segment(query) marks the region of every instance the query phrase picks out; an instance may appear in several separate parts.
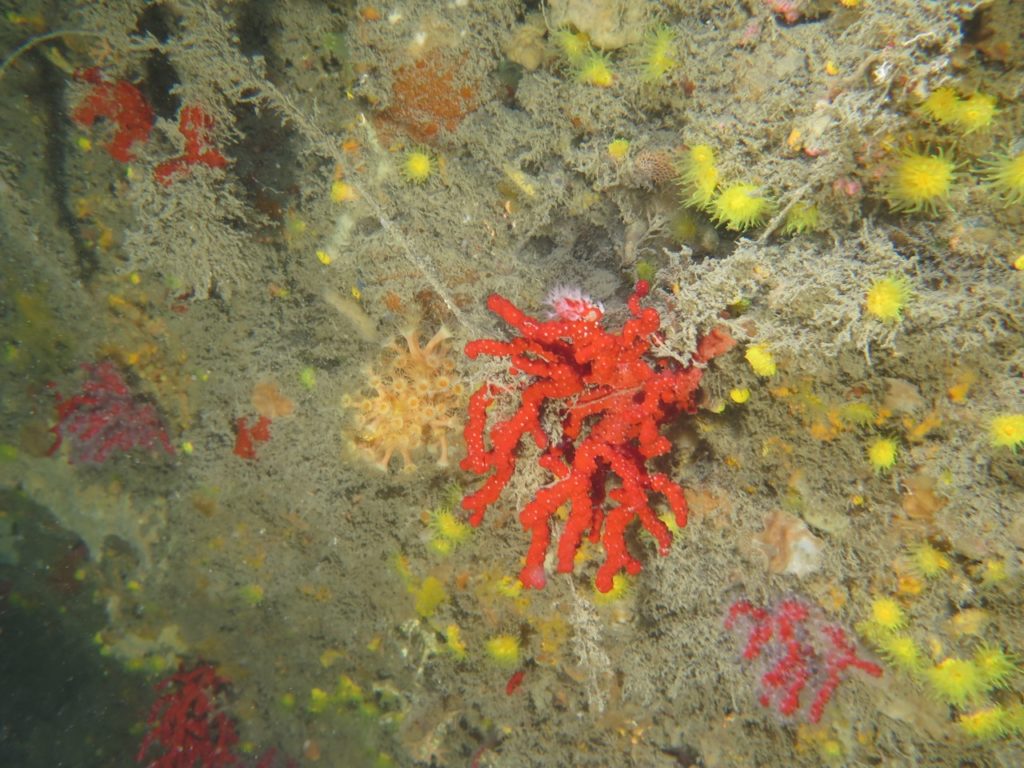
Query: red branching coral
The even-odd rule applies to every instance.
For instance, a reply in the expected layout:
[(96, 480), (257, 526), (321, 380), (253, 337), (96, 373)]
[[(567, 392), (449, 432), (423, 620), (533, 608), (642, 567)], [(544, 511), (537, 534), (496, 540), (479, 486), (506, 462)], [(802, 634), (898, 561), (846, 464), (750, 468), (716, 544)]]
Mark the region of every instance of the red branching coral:
[(785, 718), (800, 712), (802, 692), (808, 688), (815, 694), (804, 716), (810, 723), (818, 723), (834, 692), (845, 679), (849, 669), (858, 669), (873, 677), (882, 676), (881, 667), (858, 656), (856, 646), (841, 626), (825, 623), (815, 616), (807, 603), (795, 597), (782, 600), (772, 611), (741, 599), (730, 606), (725, 624), (727, 630), (745, 629), (748, 637), (741, 657), (746, 661), (759, 661), (764, 671), (760, 679), (761, 692), (759, 700), (762, 706), (775, 708)]
[[(617, 572), (639, 573), (642, 565), (628, 551), (625, 539), (626, 529), (636, 517), (666, 554), (673, 535), (651, 508), (650, 493), (657, 492), (667, 498), (678, 526), (686, 526), (687, 508), (682, 488), (663, 473), (648, 471), (647, 462), (670, 451), (671, 443), (659, 430), (679, 413), (695, 413), (703, 363), (730, 348), (734, 342), (724, 331), (715, 330), (700, 342), (691, 367), (648, 354), (661, 323), (657, 310), (639, 305), (649, 288), (642, 280), (627, 303), (631, 316), (618, 333), (602, 327), (603, 308), (577, 294), (554, 301), (557, 317), (544, 322), (528, 316), (500, 295), (490, 295), (487, 307), (521, 334), (510, 341), (484, 339), (468, 342), (465, 352), (472, 360), (481, 355), (509, 358), (511, 373), (521, 378), (522, 388), (513, 394), (486, 383), (472, 395), (464, 434), (468, 453), (461, 468), (487, 477), (482, 487), (462, 500), (472, 525), (480, 525), (486, 508), (496, 501), (514, 473), (521, 438), (530, 436), (542, 452), (538, 463), (554, 477), (521, 511), (520, 521), (533, 537), (519, 578), (526, 587), (540, 588), (545, 585), (544, 560), (550, 543), (552, 518), (563, 503), (572, 506), (557, 547), (557, 572), (572, 572), (574, 556), (585, 534), (604, 545), (606, 558), (594, 580), (599, 591), (609, 592)], [(488, 410), (498, 394), (518, 395), (519, 405), (513, 416), (488, 427)], [(548, 435), (544, 426), (553, 416), (560, 421), (560, 434)], [(615, 505), (606, 509), (606, 495)]]
[(261, 414), (253, 426), (249, 427), (247, 417), (239, 417), (236, 422), (236, 438), (233, 453), (243, 459), (253, 460), (257, 458), (255, 442), (267, 442), (270, 438), (270, 431), (271, 419)]
[(232, 750), (238, 739), (233, 719), (219, 709), (218, 698), (228, 686), (227, 681), (218, 676), (211, 665), (201, 664), (187, 671), (182, 664), (176, 673), (158, 683), (155, 689), (162, 694), (153, 704), (147, 723), (147, 729), (136, 757), (137, 762), (146, 764), (147, 768), (214, 768), (239, 765), (239, 759)]
[(92, 127), (96, 120), (101, 118), (111, 121), (116, 127), (116, 132), (112, 141), (106, 146), (110, 156), (121, 162), (129, 162), (135, 158), (131, 147), (137, 142), (143, 143), (148, 139), (154, 120), (153, 110), (137, 87), (125, 80), (107, 81), (97, 67), (75, 72), (75, 78), (92, 85), (89, 93), (72, 111), (72, 120), (87, 127)]
[(64, 439), (68, 438), (71, 444), (69, 459), (70, 463), (103, 463), (115, 452), (123, 452), (138, 448), (151, 450), (160, 445), (171, 456), (175, 452), (169, 441), (164, 425), (154, 405), (138, 398), (131, 392), (114, 363), (107, 360), (98, 363), (81, 365), (88, 375), (79, 393), (66, 399), (56, 392), (57, 422), (51, 429), (56, 438), (47, 455), (54, 455), (61, 446)]
[(214, 168), (223, 168), (229, 162), (218, 150), (212, 147), (211, 135), (214, 127), (213, 118), (197, 105), (183, 106), (179, 115), (179, 130), (185, 139), (185, 151), (183, 155), (163, 162), (157, 165), (154, 172), (156, 179), (163, 184), (170, 184), (174, 177), (188, 172), (191, 166), (198, 164)]

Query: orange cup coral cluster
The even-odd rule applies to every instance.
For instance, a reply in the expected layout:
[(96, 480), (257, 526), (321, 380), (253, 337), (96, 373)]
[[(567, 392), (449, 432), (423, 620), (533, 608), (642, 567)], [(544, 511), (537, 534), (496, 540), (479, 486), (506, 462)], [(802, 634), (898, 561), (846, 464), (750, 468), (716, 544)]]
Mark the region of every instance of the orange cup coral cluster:
[(443, 327), (422, 347), (416, 330), (404, 332), (402, 340), (390, 344), (390, 355), (380, 370), (370, 370), (367, 375), (367, 387), (375, 393), (364, 397), (345, 396), (342, 405), (353, 412), (352, 423), (355, 431), (349, 436), (352, 447), (385, 472), (395, 454), (403, 460), (403, 471), (410, 472), (417, 468), (412, 455), (425, 449), (435, 453), (437, 466), (447, 466), (449, 458), (448, 433), (462, 428), (458, 415), (464, 407), (465, 387), (457, 376), (446, 343), (451, 333)]

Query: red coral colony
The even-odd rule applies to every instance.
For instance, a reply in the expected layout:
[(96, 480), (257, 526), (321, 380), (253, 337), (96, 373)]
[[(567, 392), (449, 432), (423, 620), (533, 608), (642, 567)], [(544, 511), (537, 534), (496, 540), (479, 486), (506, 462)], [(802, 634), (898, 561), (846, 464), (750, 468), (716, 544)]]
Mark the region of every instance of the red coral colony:
[(92, 127), (97, 119), (109, 120), (117, 127), (114, 137), (107, 147), (108, 153), (117, 161), (127, 163), (134, 159), (133, 145), (137, 142), (146, 143), (154, 122), (153, 110), (137, 87), (126, 80), (109, 81), (105, 78), (99, 68), (93, 67), (75, 72), (76, 79), (91, 85), (89, 92), (72, 113), (72, 120), (87, 127)]
[(234, 723), (224, 712), (218, 711), (218, 699), (227, 687), (227, 681), (217, 675), (214, 668), (208, 664), (200, 664), (191, 670), (186, 670), (183, 664), (176, 673), (157, 684), (157, 691), (162, 694), (153, 704), (136, 760), (150, 768), (213, 768), (238, 765), (239, 760), (232, 750), (238, 739)]
[(51, 429), (56, 438), (47, 455), (54, 455), (67, 437), (71, 445), (68, 460), (72, 463), (103, 463), (116, 451), (124, 452), (137, 448), (149, 450), (159, 446), (172, 456), (174, 451), (155, 406), (140, 399), (132, 393), (116, 366), (109, 360), (81, 366), (89, 375), (79, 393), (65, 399), (55, 390), (57, 422)]
[(741, 599), (730, 606), (725, 624), (727, 630), (746, 632), (747, 640), (741, 657), (746, 661), (755, 662), (762, 668), (759, 702), (762, 706), (774, 708), (783, 717), (797, 716), (801, 709), (801, 695), (806, 688), (815, 693), (805, 716), (810, 723), (818, 723), (832, 695), (845, 679), (848, 670), (857, 669), (873, 677), (882, 676), (881, 667), (860, 657), (853, 642), (841, 626), (825, 623), (813, 614), (810, 605), (801, 599), (793, 597), (781, 601), (772, 611)]
[(179, 130), (185, 140), (185, 149), (184, 154), (158, 164), (154, 170), (155, 178), (164, 185), (170, 184), (174, 177), (186, 174), (193, 165), (205, 165), (212, 168), (224, 168), (228, 161), (219, 151), (211, 146), (214, 121), (199, 105), (183, 106), (179, 115)]
[[(659, 430), (679, 413), (695, 413), (703, 363), (733, 347), (734, 341), (718, 328), (700, 341), (691, 366), (649, 354), (662, 320), (655, 309), (639, 304), (650, 288), (641, 280), (627, 303), (631, 315), (617, 334), (602, 327), (603, 307), (573, 291), (554, 299), (555, 317), (544, 322), (529, 316), (498, 294), (489, 296), (488, 308), (521, 334), (510, 341), (482, 339), (470, 341), (464, 350), (470, 359), (485, 355), (510, 359), (510, 372), (522, 382), (516, 393), (485, 383), (471, 397), (465, 435), (468, 453), (461, 468), (480, 475), (489, 474), (481, 487), (462, 501), (473, 526), (479, 525), (487, 507), (496, 502), (515, 472), (520, 440), (528, 434), (542, 452), (538, 464), (554, 477), (521, 511), (520, 521), (533, 537), (519, 578), (525, 587), (542, 588), (545, 583), (544, 560), (550, 543), (552, 519), (563, 503), (572, 506), (557, 547), (557, 572), (569, 573), (583, 536), (603, 543), (606, 559), (596, 572), (596, 588), (607, 593), (617, 572), (640, 573), (641, 563), (630, 554), (625, 541), (626, 530), (635, 517), (654, 536), (663, 555), (671, 546), (672, 534), (651, 508), (650, 494), (657, 491), (667, 499), (679, 528), (687, 523), (687, 507), (682, 488), (664, 473), (648, 471), (647, 462), (670, 451), (671, 443)], [(519, 396), (515, 414), (488, 427), (488, 409), (500, 394)], [(544, 431), (554, 420), (558, 421), (558, 432)], [(605, 491), (610, 476), (618, 482)], [(616, 504), (606, 509), (606, 496)]]

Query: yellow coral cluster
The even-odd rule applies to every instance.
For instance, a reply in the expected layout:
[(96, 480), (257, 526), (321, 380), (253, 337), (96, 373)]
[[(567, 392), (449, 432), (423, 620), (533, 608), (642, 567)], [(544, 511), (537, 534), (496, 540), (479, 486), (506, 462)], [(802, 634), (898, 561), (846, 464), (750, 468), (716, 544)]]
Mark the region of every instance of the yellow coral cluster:
[(393, 456), (401, 456), (405, 472), (416, 470), (413, 454), (425, 448), (435, 452), (437, 466), (447, 466), (449, 458), (448, 434), (460, 428), (458, 414), (463, 410), (465, 387), (459, 379), (445, 343), (451, 333), (443, 327), (422, 347), (416, 330), (405, 331), (402, 340), (392, 344), (383, 372), (372, 371), (367, 374), (367, 387), (374, 391), (371, 396), (343, 398), (343, 406), (353, 412), (352, 423), (355, 429), (349, 437), (352, 446), (382, 470), (387, 470)]

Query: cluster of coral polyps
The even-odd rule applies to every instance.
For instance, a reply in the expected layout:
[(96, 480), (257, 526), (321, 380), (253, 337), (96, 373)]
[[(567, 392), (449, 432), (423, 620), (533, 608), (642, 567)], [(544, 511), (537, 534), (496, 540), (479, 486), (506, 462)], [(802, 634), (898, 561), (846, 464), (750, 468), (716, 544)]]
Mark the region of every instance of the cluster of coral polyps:
[[(519, 519), (532, 538), (520, 577), (523, 586), (541, 589), (546, 581), (544, 563), (558, 509), (566, 503), (571, 509), (558, 541), (557, 572), (570, 573), (583, 538), (603, 542), (606, 558), (594, 578), (598, 591), (609, 592), (615, 573), (637, 574), (642, 564), (628, 552), (626, 532), (635, 519), (656, 539), (662, 555), (668, 551), (673, 535), (652, 508), (651, 494), (663, 495), (674, 514), (677, 527), (686, 526), (687, 508), (682, 488), (664, 473), (648, 470), (648, 461), (668, 453), (673, 445), (660, 431), (679, 414), (696, 412), (703, 363), (731, 348), (735, 343), (724, 330), (716, 329), (700, 340), (690, 367), (650, 354), (662, 321), (656, 309), (640, 306), (650, 287), (641, 280), (627, 303), (630, 316), (617, 333), (603, 327), (603, 306), (574, 291), (560, 291), (549, 300), (556, 316), (546, 322), (528, 316), (501, 295), (490, 295), (487, 307), (520, 334), (509, 341), (481, 339), (468, 342), (465, 352), (472, 360), (481, 355), (506, 358), (521, 387), (515, 391), (485, 384), (471, 396), (465, 436), (468, 454), (461, 465), (464, 470), (487, 476), (482, 486), (462, 500), (472, 525), (479, 525), (487, 507), (496, 502), (515, 472), (521, 440), (529, 439), (541, 450), (538, 465), (550, 478), (522, 510)], [(489, 424), (489, 408), (497, 396), (519, 401), (512, 417)], [(558, 419), (561, 427), (549, 433), (551, 419)]]
[(442, 326), (425, 345), (421, 346), (417, 330), (404, 332), (402, 340), (391, 343), (381, 368), (368, 372), (366, 385), (373, 395), (343, 398), (343, 406), (352, 411), (353, 432), (350, 436), (353, 448), (383, 470), (387, 470), (393, 456), (401, 456), (404, 472), (417, 468), (412, 455), (424, 448), (434, 452), (438, 466), (447, 466), (449, 457), (448, 433), (460, 428), (459, 414), (464, 406), (464, 386), (457, 376), (446, 342), (451, 333)]

